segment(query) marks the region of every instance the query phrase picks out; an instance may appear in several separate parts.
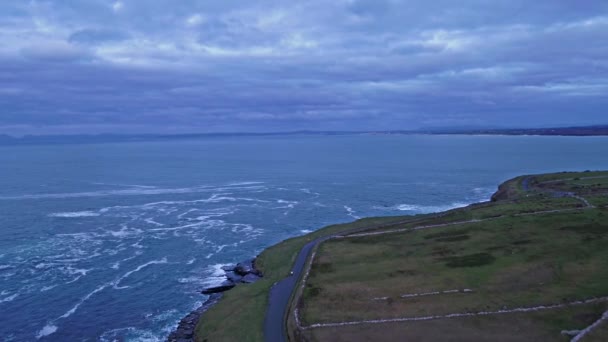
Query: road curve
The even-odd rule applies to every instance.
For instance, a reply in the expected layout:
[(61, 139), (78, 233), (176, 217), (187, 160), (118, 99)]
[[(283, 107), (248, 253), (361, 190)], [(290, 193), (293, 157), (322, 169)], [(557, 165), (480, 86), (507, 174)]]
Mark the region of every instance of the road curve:
[(287, 277), (274, 284), (270, 291), (269, 298), (269, 302), (264, 323), (264, 336), (266, 341), (273, 342), (283, 342), (287, 341), (285, 320), (291, 296), (295, 289), (299, 279), (304, 270), (307, 259), (314, 247), (321, 242), (322, 242), (332, 237), (330, 236), (318, 238), (309, 242), (300, 250), (292, 267), (293, 275)]

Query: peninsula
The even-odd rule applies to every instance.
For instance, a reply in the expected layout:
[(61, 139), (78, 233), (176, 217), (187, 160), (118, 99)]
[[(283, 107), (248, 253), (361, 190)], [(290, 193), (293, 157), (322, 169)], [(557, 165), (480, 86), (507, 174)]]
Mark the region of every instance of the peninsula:
[(328, 226), (310, 234), (284, 241), (265, 250), (256, 260), (256, 266), (265, 276), (254, 284), (238, 285), (203, 315), (197, 326), (195, 337), (196, 341), (377, 341), (402, 339), (424, 341), (475, 339), (507, 341), (604, 341), (608, 335), (608, 228), (608, 172), (588, 171), (522, 176), (503, 183), (489, 201), (440, 213), (410, 216), (366, 218), (351, 223)]

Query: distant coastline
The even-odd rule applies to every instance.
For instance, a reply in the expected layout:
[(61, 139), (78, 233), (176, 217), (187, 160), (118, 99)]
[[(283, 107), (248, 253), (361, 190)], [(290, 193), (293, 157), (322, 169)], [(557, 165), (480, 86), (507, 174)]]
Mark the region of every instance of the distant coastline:
[(595, 125), (593, 126), (536, 128), (435, 128), (412, 130), (380, 130), (358, 131), (302, 131), (280, 132), (261, 132), (204, 133), (167, 135), (157, 134), (118, 134), (64, 135), (27, 135), (19, 137), (0, 134), (0, 146), (24, 145), (59, 144), (118, 143), (123, 142), (163, 141), (186, 140), (220, 137), (253, 137), (276, 136), (304, 136), (308, 135), (319, 136), (375, 135), (486, 135), (519, 136), (608, 136), (608, 125)]

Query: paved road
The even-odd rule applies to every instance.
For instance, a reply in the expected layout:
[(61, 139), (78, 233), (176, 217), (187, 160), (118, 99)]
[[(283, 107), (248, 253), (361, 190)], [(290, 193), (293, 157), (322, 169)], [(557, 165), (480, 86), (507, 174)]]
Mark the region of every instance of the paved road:
[(269, 304), (266, 315), (264, 325), (264, 332), (265, 340), (271, 342), (282, 342), (287, 341), (285, 323), (284, 317), (286, 316), (289, 305), (290, 298), (295, 289), (301, 275), (304, 270), (307, 259), (313, 249), (317, 244), (330, 238), (331, 236), (318, 238), (309, 242), (302, 248), (298, 254), (292, 269), (293, 275), (283, 279), (273, 285), (270, 291), (269, 298)]

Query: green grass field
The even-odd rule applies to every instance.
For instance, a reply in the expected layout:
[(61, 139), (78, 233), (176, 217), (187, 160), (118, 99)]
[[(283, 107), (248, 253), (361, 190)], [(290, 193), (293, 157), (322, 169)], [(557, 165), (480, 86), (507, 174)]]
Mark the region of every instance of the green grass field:
[[(385, 232), (381, 234), (332, 239), (319, 246), (301, 297), (298, 301), (299, 317), (304, 327), (319, 324), (434, 316), (561, 304), (592, 298), (608, 296), (608, 221), (608, 172), (566, 173), (542, 176), (542, 182), (530, 175), (528, 191), (521, 189), (523, 176), (501, 185), (502, 197), (494, 202), (471, 206), (426, 218), (420, 221), (379, 230), (369, 229), (366, 233)], [(320, 341), (394, 340), (396, 336), (410, 340), (456, 340), (470, 338), (498, 340), (569, 340), (560, 334), (561, 330), (582, 329), (600, 317), (608, 305), (603, 302), (534, 313), (513, 313), (499, 317), (492, 316), (436, 319), (431, 321), (334, 326), (305, 329), (299, 332), (302, 339)], [(563, 191), (573, 192), (588, 200), (593, 207), (588, 207), (580, 197), (563, 197)], [(293, 324), (290, 329), (299, 330)], [(590, 334), (587, 339), (597, 338)]]
[[(352, 223), (330, 226), (304, 236), (284, 241), (265, 250), (257, 259), (257, 265), (264, 273), (264, 279), (252, 285), (240, 285), (228, 292), (220, 302), (204, 314), (197, 327), (196, 341), (264, 341), (262, 328), (270, 288), (274, 282), (287, 276), (294, 259), (302, 246), (316, 237), (338, 234), (345, 235), (408, 229), (431, 225), (450, 225), (405, 232), (330, 240), (320, 245), (302, 296), (296, 296), (291, 308), (299, 307), (303, 324), (464, 312), (567, 302), (575, 299), (608, 295), (608, 249), (604, 251), (608, 236), (608, 172), (586, 172), (519, 177), (501, 185), (497, 200), (436, 214), (364, 219)], [(394, 340), (390, 337), (408, 337), (413, 340), (433, 340), (426, 332), (436, 332), (435, 338), (454, 336), (496, 340), (569, 340), (559, 337), (559, 329), (580, 329), (590, 324), (608, 308), (604, 302), (527, 314), (447, 319), (412, 323), (397, 323), (300, 330), (296, 326), (291, 309), (287, 328), (291, 338), (319, 341)], [(570, 191), (577, 188), (595, 208), (588, 208), (580, 199), (553, 195), (551, 190)], [(406, 294), (467, 288), (473, 292), (402, 298)], [(530, 187), (526, 192), (522, 188), (522, 182), (527, 177)]]

